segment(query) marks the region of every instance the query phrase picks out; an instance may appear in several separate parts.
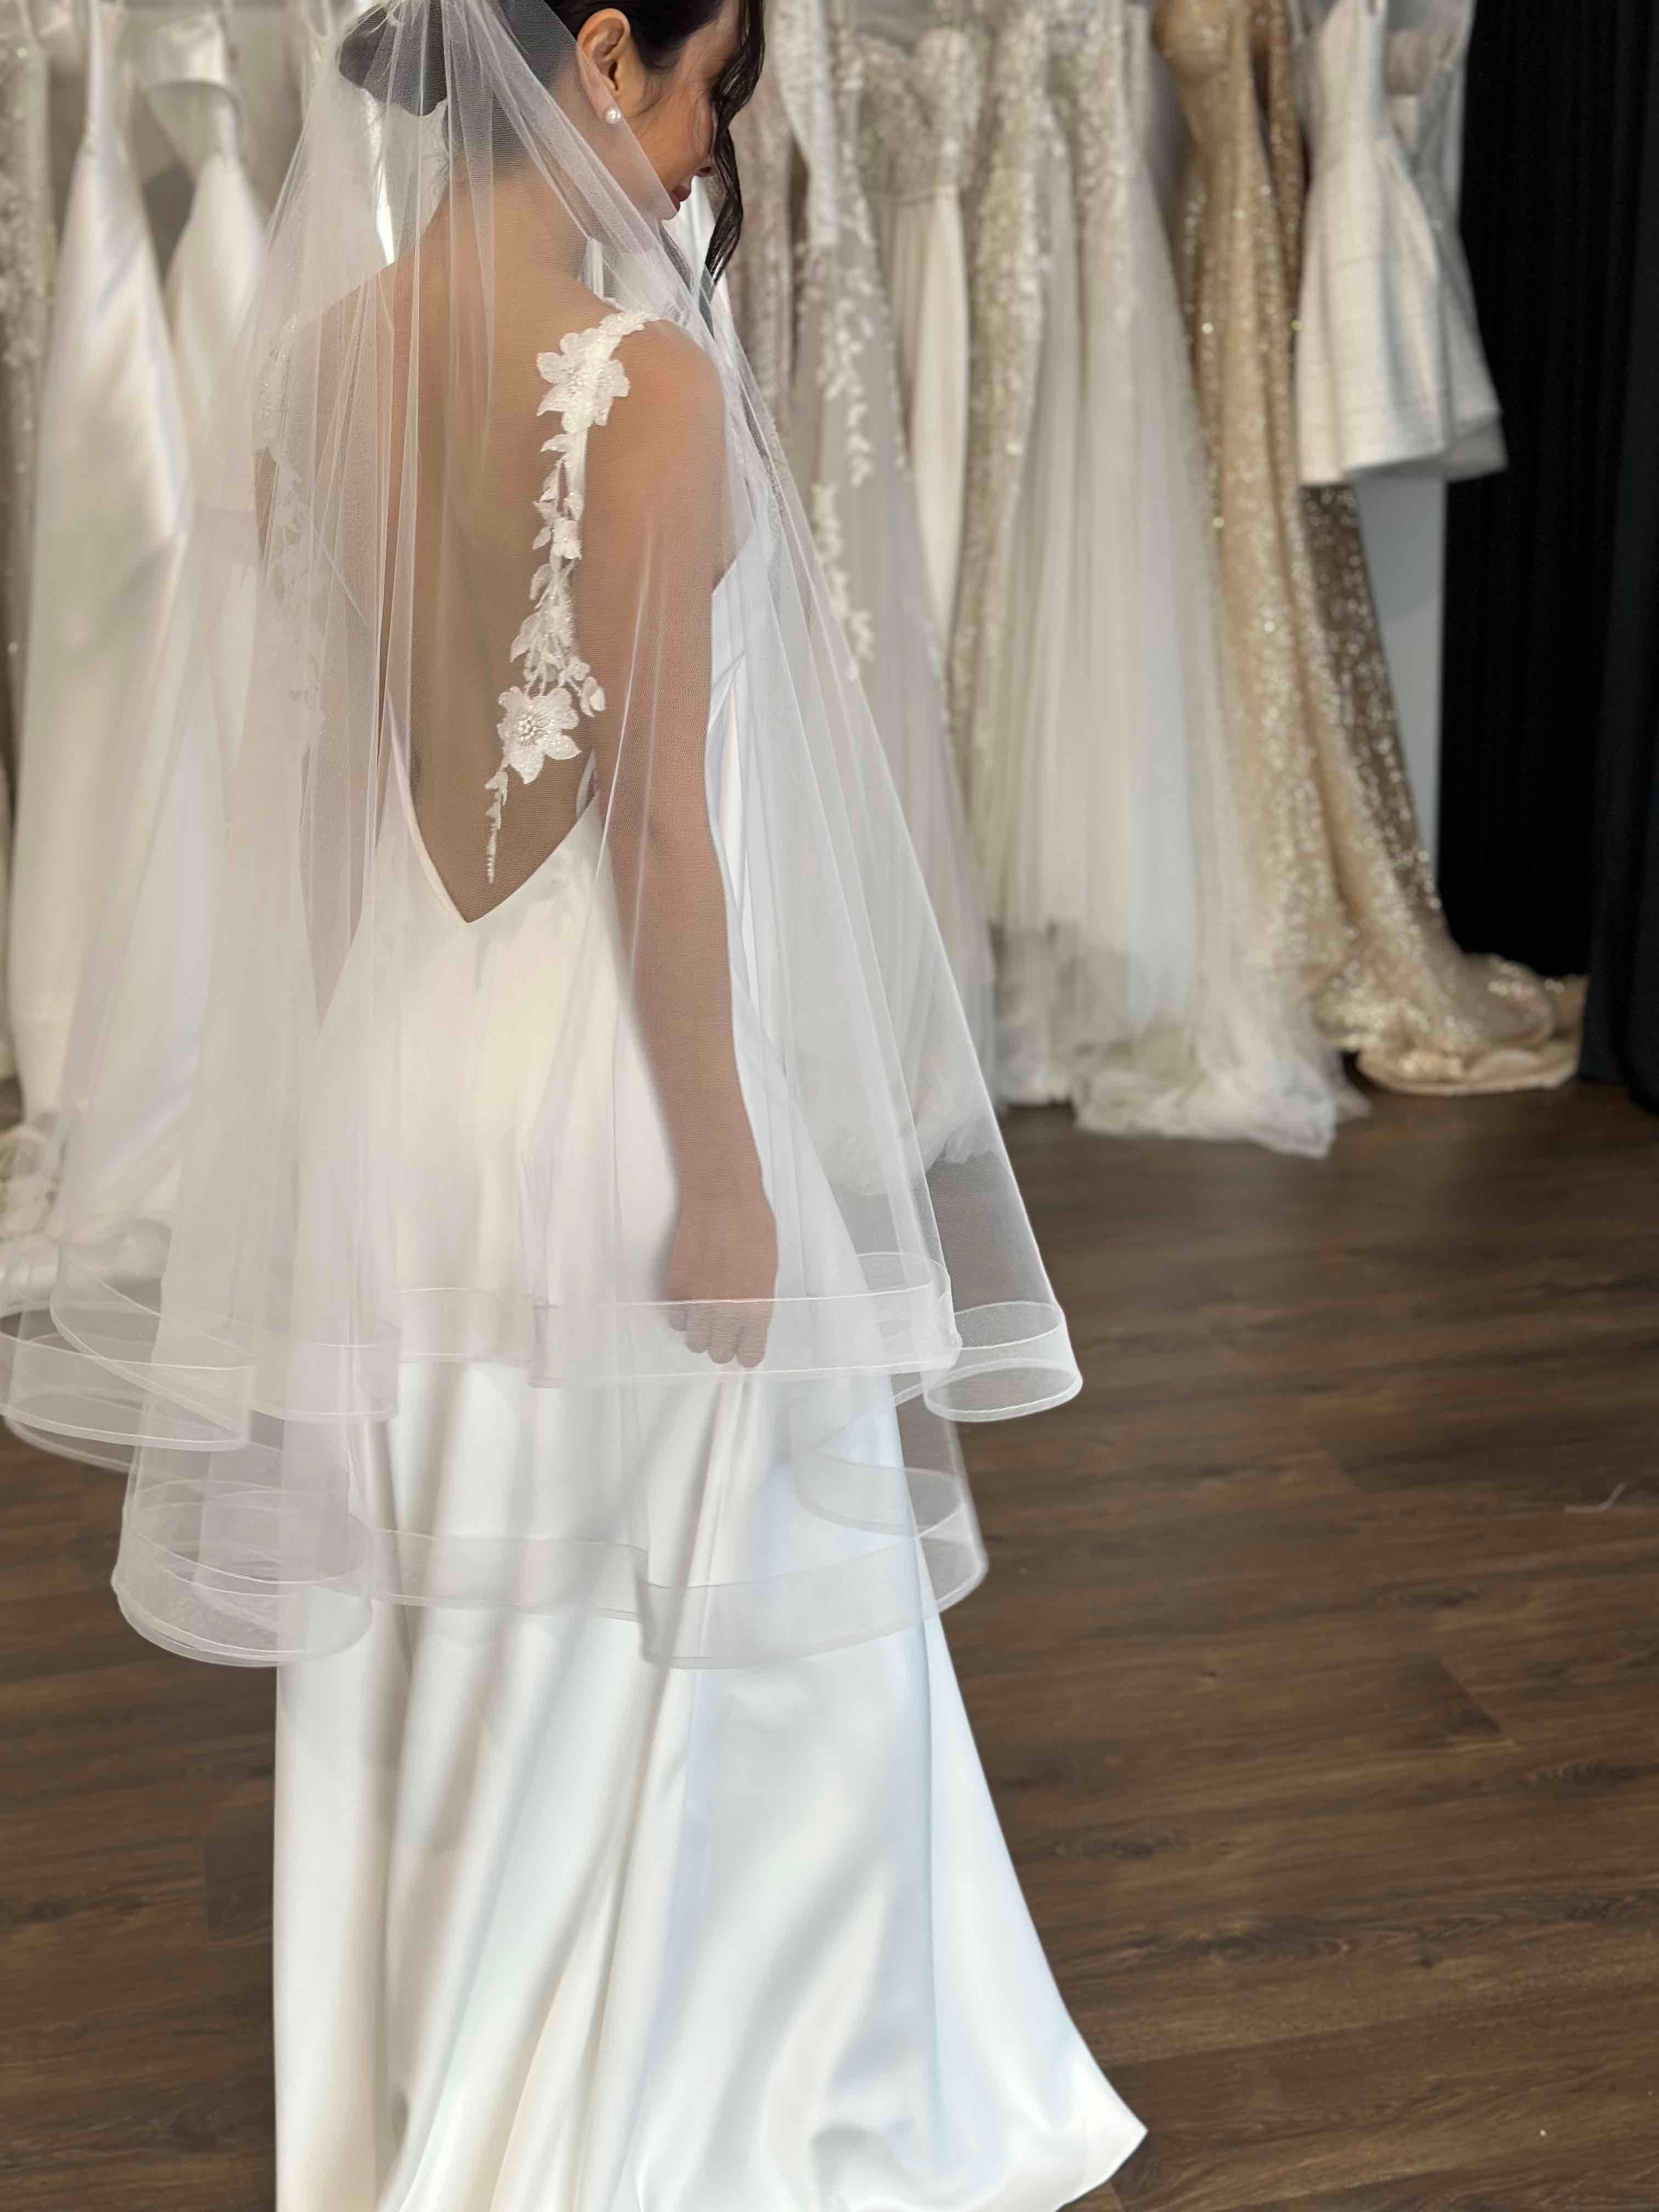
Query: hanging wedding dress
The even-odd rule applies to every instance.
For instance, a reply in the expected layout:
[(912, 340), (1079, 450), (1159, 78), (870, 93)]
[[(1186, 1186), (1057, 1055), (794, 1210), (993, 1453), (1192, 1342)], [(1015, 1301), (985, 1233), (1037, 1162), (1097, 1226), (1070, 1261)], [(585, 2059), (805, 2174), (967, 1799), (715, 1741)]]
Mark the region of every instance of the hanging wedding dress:
[[(136, 820), (140, 793), (132, 700), (142, 694), (172, 597), (186, 517), (190, 459), (157, 272), (117, 112), (112, 52), (121, 22), (97, 4), (88, 10), (87, 115), (63, 233), (41, 414), (32, 598), (10, 916), (9, 996), (27, 1115), (39, 1126), (57, 1109), (76, 998), (104, 895)], [(195, 892), (184, 880), (178, 896), (187, 905)]]
[(193, 185), (190, 215), (168, 264), (164, 294), (181, 407), (192, 456), (199, 460), (207, 452), (214, 414), (237, 336), (254, 296), (264, 261), (266, 218), (242, 162), (240, 103), (222, 15), (213, 9), (164, 17), (140, 31), (137, 67), (139, 86)]
[(966, 477), (969, 312), (962, 204), (977, 129), (984, 65), (981, 35), (975, 27), (936, 25), (924, 30), (909, 50), (871, 33), (863, 40), (863, 157), (894, 326), (907, 441), (937, 634), (948, 638), (955, 603)]
[[(52, 243), (46, 58), (35, 30), (29, 0), (0, 0), (0, 967), (3, 977), (10, 874), (12, 778), (21, 723), (40, 398), (47, 325)], [(15, 1066), (8, 1010), (0, 1005), (0, 1077), (10, 1076)], [(11, 1162), (0, 1150), (0, 1234), (3, 1232)]]
[[(13, 1135), (5, 1231), (19, 1242), (7, 1262), (15, 1273), (35, 1258), (52, 1198), (53, 1127), (80, 995), (91, 989), (87, 971), (105, 897), (152, 844), (169, 855), (177, 912), (150, 911), (125, 957), (148, 969), (153, 996), (152, 1054), (143, 1080), (131, 1072), (134, 1142), (140, 1149), (154, 1104), (187, 1080), (195, 1035), (169, 1018), (179, 942), (206, 933), (210, 878), (230, 762), (199, 763), (191, 808), (178, 800), (185, 781), (174, 733), (144, 725), (133, 708), (152, 679), (186, 526), (191, 477), (211, 450), (222, 387), (264, 263), (264, 217), (241, 164), (240, 102), (222, 18), (208, 10), (125, 23), (134, 78), (152, 116), (194, 181), (189, 216), (168, 264), (161, 331), (152, 246), (127, 166), (125, 139), (109, 117), (106, 21), (89, 58), (88, 138), (100, 194), (123, 227), (78, 234), (71, 199), (53, 347), (94, 349), (100, 282), (122, 306), (94, 341), (112, 347), (101, 380), (76, 384), (97, 350), (67, 351), (55, 371), (59, 412), (46, 453), (53, 511), (40, 517), (45, 559), (35, 588), (54, 595), (41, 668), (32, 667), (29, 760), (41, 763), (20, 824), (18, 900), (30, 902), (15, 992), (39, 991), (43, 969), (52, 976), (58, 1011), (24, 1062), (27, 1124)], [(246, 684), (252, 616), (251, 589), (200, 645), (220, 693), (233, 700)], [(90, 653), (64, 593), (78, 562), (118, 612)], [(106, 505), (92, 471), (108, 465), (113, 493)], [(159, 796), (170, 780), (175, 803), (162, 811)]]
[[(1271, 924), (1279, 972), (1303, 971), (1327, 1035), (1384, 1087), (1432, 1094), (1550, 1087), (1570, 1079), (1576, 1062), (1570, 1001), (1512, 963), (1462, 954), (1450, 940), (1416, 828), (1352, 488), (1300, 490), (1291, 329), (1298, 260), (1302, 165), (1285, 0), (1157, 0), (1154, 35), (1174, 71), (1194, 142), (1182, 220), (1182, 285), (1211, 464), (1217, 534), (1261, 848), (1274, 854)], [(1255, 88), (1259, 53), (1268, 88), (1267, 138)]]
[[(364, 18), (314, 92), (143, 720), (175, 732), (188, 813), (199, 758), (236, 763), (224, 842), (210, 875), (211, 962), (181, 941), (173, 994), (201, 1038), (191, 1079), (135, 1162), (128, 1070), (155, 1011), (124, 948), (178, 906), (166, 854), (118, 888), (67, 1077), (55, 1280), (0, 1336), (7, 1419), (20, 1433), (128, 1471), (117, 1594), (143, 1633), (192, 1657), (277, 1668), (276, 2028), (279, 2212), (1048, 2212), (1107, 2179), (1141, 2137), (1065, 2014), (999, 1835), (938, 1620), (985, 1566), (952, 1426), (1060, 1403), (1080, 1379), (1017, 1191), (876, 731), (799, 504), (728, 328), (663, 242), (670, 202), (592, 72), (541, 0), (411, 0)], [(253, 578), (254, 668), (228, 742), (201, 646)]]
[(832, 17), (817, 37), (818, 0), (780, 0), (771, 13), (775, 58), (791, 116), (811, 118), (814, 137), (799, 144), (807, 167), (807, 205), (800, 261), (795, 373), (788, 416), (788, 449), (831, 592), (884, 744), (972, 1032), (988, 1064), (992, 1042), (992, 980), (988, 934), (951, 755), (942, 662), (902, 424), (894, 333), (859, 161), (864, 52), (848, 21)]
[[(1066, 243), (1073, 231), (1066, 149), (1048, 97), (1048, 13), (1038, 0), (1027, 0), (1002, 16), (990, 55), (981, 158), (970, 211), (969, 277), (972, 326), (967, 489), (950, 664), (952, 718), (988, 899), (995, 917), (1000, 892), (995, 836), (987, 835), (1002, 814), (989, 789), (999, 778), (1017, 792), (1024, 766), (1024, 742), (1043, 709), (1026, 695), (1026, 674), (1052, 684), (1059, 679), (1046, 648), (1032, 642), (1044, 601), (1037, 576), (1023, 573), (1022, 520), (1030, 511), (1026, 486), (1052, 481), (1052, 471), (1033, 460), (1033, 444), (1046, 422), (1053, 427), (1052, 454), (1077, 421), (1075, 269), (1070, 248), (1058, 257), (1059, 296), (1050, 301), (1043, 278), (1051, 259), (1050, 224), (1059, 220)], [(1067, 317), (1066, 327), (1048, 348), (1048, 415), (1037, 407), (1047, 317)], [(1011, 732), (1004, 718), (1012, 707), (1021, 723)]]
[[(1448, 447), (1417, 463), (1413, 472), (1463, 479), (1500, 471), (1508, 465), (1505, 445), (1481, 342), (1475, 292), (1449, 185), (1451, 134), (1474, 20), (1474, 0), (1439, 0), (1425, 23), (1389, 33), (1387, 63), (1390, 119), (1411, 169), (1438, 248), (1437, 276), (1448, 293), (1443, 310), (1451, 326), (1463, 333), (1460, 355), (1467, 372), (1454, 381), (1451, 397), (1453, 419)], [(1474, 362), (1466, 352), (1470, 333), (1476, 350)]]
[[(1109, 1133), (1255, 1139), (1287, 1151), (1321, 1153), (1330, 1142), (1342, 1090), (1331, 1054), (1315, 1041), (1304, 997), (1286, 993), (1264, 958), (1244, 823), (1234, 797), (1234, 738), (1200, 443), (1172, 272), (1145, 158), (1133, 85), (1146, 82), (1145, 18), (1111, 0), (1076, 6), (1048, 3), (1006, 24), (975, 260), (980, 405), (973, 470), (981, 518), (1008, 501), (1006, 580), (983, 562), (969, 614), (978, 671), (972, 813), (999, 935), (999, 1080), (1015, 1102), (1072, 1101), (1084, 1125)], [(998, 458), (1018, 434), (1001, 401), (1029, 390), (1024, 467), (1000, 489)], [(1034, 313), (1006, 280), (1010, 265), (1043, 272)]]
[[(210, 466), (219, 410), (242, 325), (255, 297), (264, 259), (266, 217), (243, 165), (241, 103), (222, 17), (215, 10), (166, 17), (141, 34), (137, 73), (150, 109), (191, 179), (193, 186), (188, 220), (168, 262), (164, 292), (182, 416), (196, 474)], [(216, 682), (228, 698), (246, 684), (252, 645), (253, 605), (250, 589), (240, 611), (228, 608), (211, 648), (217, 665)], [(185, 881), (210, 866), (206, 849), (178, 856)], [(216, 799), (205, 812), (198, 836), (209, 837), (222, 802)], [(227, 785), (234, 763), (226, 759), (220, 766)], [(170, 943), (159, 950), (162, 963), (169, 955)]]
[(1390, 120), (1388, 101), (1389, 19), (1386, 0), (1333, 0), (1304, 46), (1313, 173), (1305, 212), (1296, 374), (1302, 477), (1308, 484), (1336, 483), (1378, 470), (1406, 468), (1440, 459), (1468, 436), (1492, 434), (1500, 412), (1472, 313)]
[[(781, 435), (787, 438), (788, 405), (794, 373), (795, 321), (795, 252), (793, 234), (797, 139), (782, 91), (785, 73), (777, 58), (778, 40), (803, 34), (802, 10), (785, 9), (769, 29), (769, 58), (753, 100), (733, 121), (733, 135), (744, 192), (744, 224), (740, 245), (724, 276), (733, 320), (760, 393)], [(824, 210), (823, 168), (820, 163), (806, 207), (807, 217), (823, 222), (834, 209)], [(793, 78), (812, 76), (810, 70), (791, 73)], [(806, 14), (807, 27), (823, 20)]]

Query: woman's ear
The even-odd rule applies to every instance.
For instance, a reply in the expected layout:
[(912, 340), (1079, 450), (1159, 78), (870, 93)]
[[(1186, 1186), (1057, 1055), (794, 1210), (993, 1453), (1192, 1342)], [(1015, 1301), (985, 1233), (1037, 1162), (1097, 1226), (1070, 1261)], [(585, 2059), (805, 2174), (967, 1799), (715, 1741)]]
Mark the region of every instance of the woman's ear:
[(576, 37), (577, 46), (599, 77), (605, 100), (619, 100), (626, 110), (632, 90), (629, 66), (636, 59), (630, 27), (627, 17), (617, 8), (605, 8), (587, 18)]

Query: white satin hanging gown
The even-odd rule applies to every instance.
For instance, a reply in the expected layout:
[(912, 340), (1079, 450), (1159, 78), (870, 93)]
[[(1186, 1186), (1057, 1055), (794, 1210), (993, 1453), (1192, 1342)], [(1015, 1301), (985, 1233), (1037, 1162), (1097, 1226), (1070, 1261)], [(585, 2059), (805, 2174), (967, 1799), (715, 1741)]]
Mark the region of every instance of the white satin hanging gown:
[(204, 10), (165, 18), (142, 33), (137, 74), (150, 107), (194, 183), (189, 218), (168, 263), (164, 293), (181, 404), (193, 458), (202, 456), (235, 341), (263, 270), (267, 216), (250, 181), (243, 160), (241, 107), (222, 15)]
[(1452, 130), (1474, 20), (1474, 0), (1439, 0), (1425, 23), (1390, 33), (1388, 52), (1389, 112), (1440, 249), (1442, 274), (1449, 293), (1446, 313), (1475, 337), (1482, 373), (1472, 373), (1474, 356), (1465, 344), (1450, 358), (1463, 369), (1453, 385), (1449, 443), (1443, 452), (1422, 457), (1410, 472), (1460, 479), (1499, 471), (1508, 464), (1496, 392), (1484, 363), (1475, 291), (1455, 210), (1449, 183)]
[[(644, 1660), (635, 1620), (378, 1607), (361, 1643), (279, 1673), (276, 1771), (275, 1975), (279, 2212), (1048, 2212), (1106, 2179), (1144, 2133), (1105, 2081), (1065, 2011), (1028, 1915), (992, 1808), (939, 1622), (774, 1665), (665, 1668)], [(459, 1237), (480, 1281), (514, 1212), (509, 1131), (558, 1035), (560, 978), (574, 973), (589, 886), (605, 865), (594, 803), (536, 872), (491, 912), (467, 923), (443, 889), (401, 788), (385, 819), (431, 1060), (404, 1075), (406, 1191), (397, 1233), (441, 1281)], [(540, 1419), (519, 1370), (408, 1366), (386, 1462), (373, 1470), (390, 1526), (417, 1497), (422, 1522), (463, 1528), (501, 1509)], [(739, 1386), (665, 1401), (651, 1447), (652, 1481), (687, 1497), (688, 1580), (718, 1546), (721, 1455), (757, 1448)], [(711, 718), (743, 714), (743, 566), (766, 555), (752, 537), (715, 593)], [(502, 1045), (488, 1092), (443, 1083), (446, 1025), (473, 1018), (477, 973), (489, 971)], [(641, 1059), (614, 1079), (637, 1100), (639, 1182), (673, 1219), (666, 1143)]]
[(1295, 371), (1302, 480), (1310, 486), (1336, 483), (1368, 472), (1428, 463), (1498, 421), (1499, 410), (1473, 316), (1449, 262), (1445, 230), (1436, 227), (1391, 120), (1389, 105), (1389, 16), (1386, 0), (1334, 0), (1307, 43), (1304, 63), (1312, 170), (1304, 218), (1301, 293)]
[[(143, 695), (178, 574), (189, 507), (189, 447), (155, 259), (115, 106), (112, 47), (121, 23), (99, 3), (88, 10), (88, 112), (64, 228), (42, 406), (28, 664), (21, 744), (8, 989), (26, 1112), (38, 1124), (56, 1109), (79, 986), (106, 886), (118, 873), (142, 814), (143, 763), (132, 755), (143, 722), (133, 705)], [(181, 902), (195, 895), (191, 879), (179, 880)]]
[[(164, 293), (181, 409), (196, 475), (206, 467), (235, 343), (257, 291), (264, 260), (267, 216), (244, 167), (241, 100), (222, 18), (216, 11), (197, 11), (163, 20), (143, 33), (137, 73), (152, 112), (194, 182), (189, 217), (168, 263)], [(254, 636), (254, 586), (251, 576), (240, 608), (225, 607), (213, 646), (222, 696), (234, 698), (246, 683)], [(234, 761), (221, 762), (224, 791), (228, 789)]]

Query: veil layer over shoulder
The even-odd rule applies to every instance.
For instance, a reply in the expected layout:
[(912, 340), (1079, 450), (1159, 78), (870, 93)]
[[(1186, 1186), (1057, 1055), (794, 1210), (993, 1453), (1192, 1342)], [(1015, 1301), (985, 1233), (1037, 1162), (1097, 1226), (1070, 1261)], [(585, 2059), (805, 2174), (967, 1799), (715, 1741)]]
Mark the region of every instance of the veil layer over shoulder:
[[(637, 1618), (645, 1650), (671, 1664), (734, 1664), (878, 1636), (960, 1596), (984, 1566), (951, 1425), (1036, 1411), (1079, 1387), (1066, 1334), (1025, 1218), (869, 711), (768, 420), (729, 329), (663, 235), (671, 204), (596, 77), (543, 0), (404, 0), (362, 19), (320, 78), (212, 442), (152, 697), (143, 836), (110, 901), (66, 1075), (51, 1279), (9, 1286), (3, 1407), (20, 1434), (129, 1472), (117, 1592), (143, 1633), (204, 1659), (272, 1664), (349, 1645), (377, 1602), (598, 1612)], [(130, 948), (165, 942), (184, 865), (209, 874), (211, 935), (177, 931), (161, 970)]]

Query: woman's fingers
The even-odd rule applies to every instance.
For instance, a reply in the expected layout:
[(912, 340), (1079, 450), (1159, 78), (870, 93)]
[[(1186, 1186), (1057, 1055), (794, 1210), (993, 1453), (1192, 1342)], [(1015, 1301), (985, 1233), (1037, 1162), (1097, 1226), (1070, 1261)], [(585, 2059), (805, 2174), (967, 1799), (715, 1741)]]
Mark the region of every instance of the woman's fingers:
[(668, 1305), (665, 1311), (671, 1326), (684, 1334), (688, 1350), (723, 1366), (735, 1362), (747, 1370), (758, 1366), (763, 1358), (769, 1329), (771, 1302), (701, 1301)]
[(709, 1356), (717, 1364), (728, 1364), (738, 1352), (742, 1334), (744, 1309), (723, 1303), (714, 1309), (710, 1331)]
[(763, 1358), (769, 1330), (770, 1310), (769, 1304), (749, 1307), (741, 1333), (737, 1355), (739, 1364), (746, 1369), (757, 1367)]

